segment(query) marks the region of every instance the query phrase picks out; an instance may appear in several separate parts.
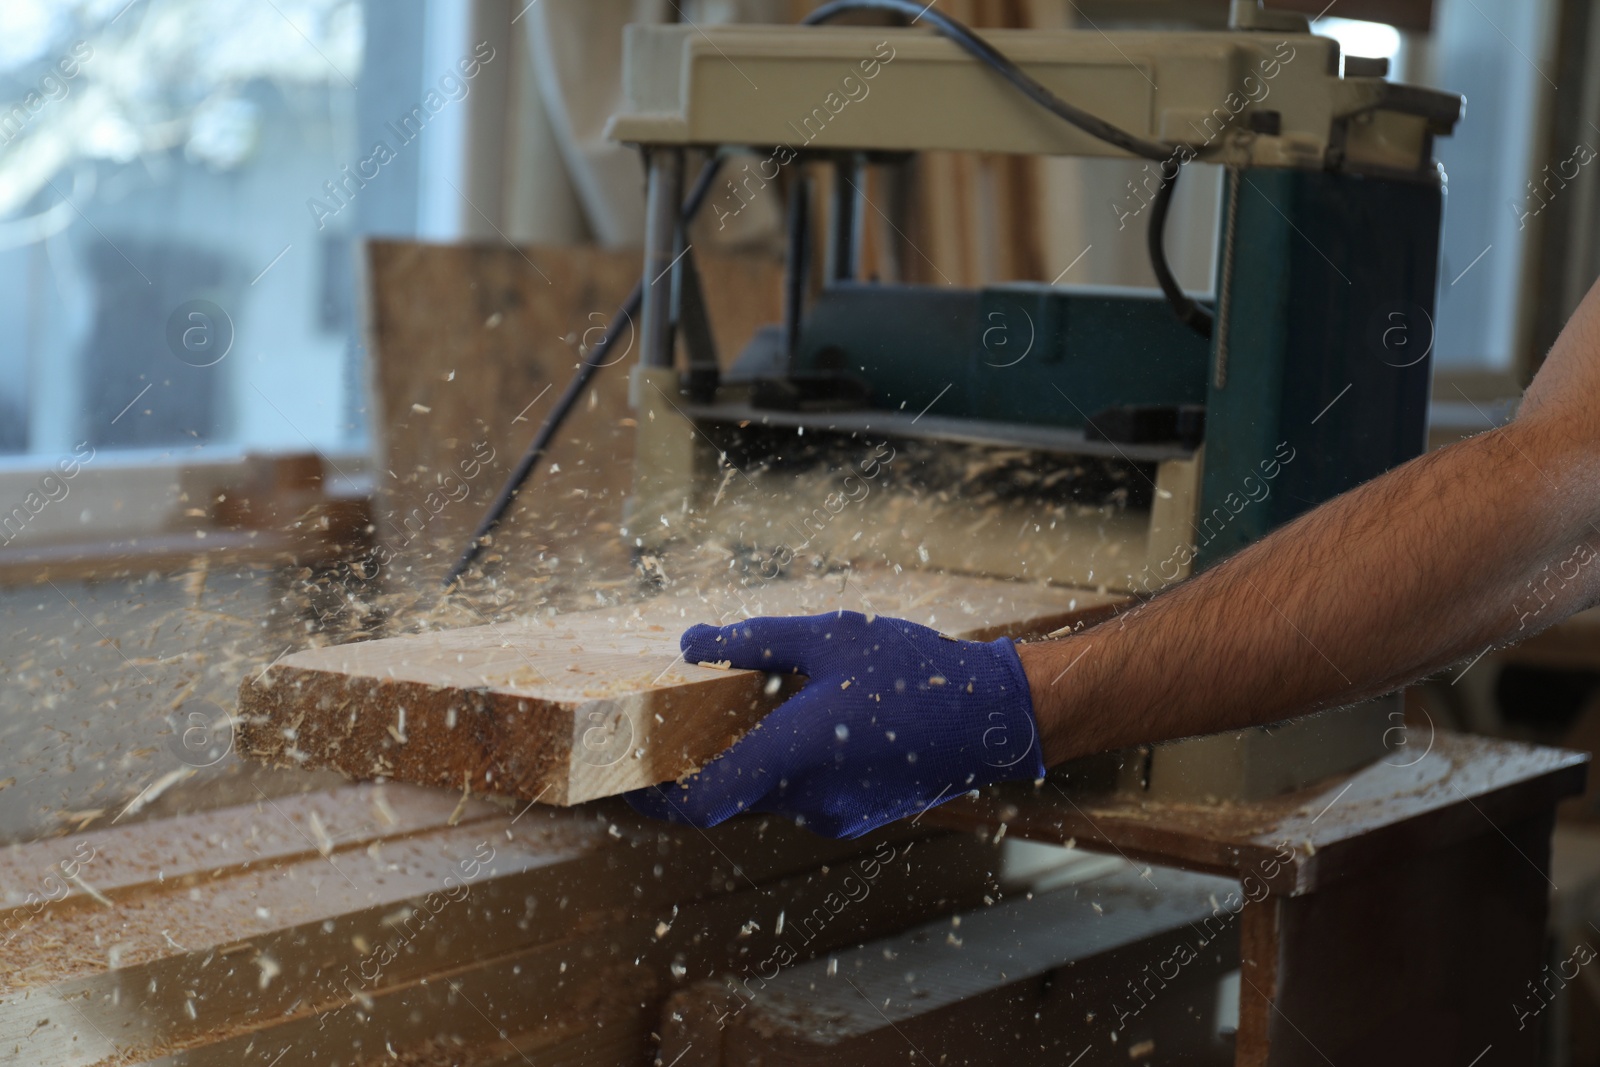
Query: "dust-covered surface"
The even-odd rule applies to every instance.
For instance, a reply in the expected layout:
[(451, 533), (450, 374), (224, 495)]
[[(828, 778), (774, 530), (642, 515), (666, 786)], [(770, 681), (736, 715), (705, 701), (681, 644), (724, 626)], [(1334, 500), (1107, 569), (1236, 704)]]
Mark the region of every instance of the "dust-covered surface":
[[(471, 1047), (527, 1032), (560, 1048), (579, 1031), (627, 1034), (628, 1060), (648, 1046), (639, 1010), (659, 1001), (659, 986), (706, 977), (749, 952), (763, 954), (785, 911), (810, 911), (840, 882), (830, 865), (874, 847), (901, 858), (870, 905), (864, 901), (812, 945), (813, 954), (879, 928), (894, 928), (993, 892), (994, 849), (967, 835), (917, 841), (896, 830), (856, 842), (828, 842), (773, 818), (744, 820), (715, 835), (651, 823), (616, 805), (500, 812), (477, 804), (460, 813), (447, 795), (392, 786), (345, 787), (309, 805), (297, 797), (221, 811), (242, 844), (261, 840), (261, 856), (219, 852), (211, 864), (176, 865), (158, 822), (82, 836), (65, 877), (85, 890), (57, 904), (0, 911), (0, 1048), (34, 1050), (37, 1062), (120, 1063), (200, 1045), (215, 1062), (244, 1062), (251, 1045), (349, 1064), (375, 1043), (398, 1050), (434, 1042)], [(307, 835), (306, 847), (287, 853), (267, 840), (287, 827)]]
[[(359, 305), (368, 329), (346, 352), (349, 394), (330, 434), (301, 432), (302, 418), (327, 400), (289, 365), (311, 348), (289, 334), (220, 365), (169, 367), (170, 337), (153, 340), (161, 366), (194, 382), (256, 384), (235, 419), (283, 420), (304, 481), (253, 485), (249, 504), (229, 485), (192, 499), (156, 472), (110, 484), (104, 511), (126, 519), (147, 492), (182, 501), (181, 527), (139, 530), (118, 518), (83, 536), (81, 567), (0, 559), (0, 624), (0, 1060), (47, 1064), (218, 1063), (642, 1063), (658, 1048), (666, 994), (733, 968), (767, 965), (781, 939), (802, 962), (1000, 899), (1001, 852), (991, 838), (900, 828), (851, 843), (823, 841), (778, 818), (741, 819), (706, 833), (645, 822), (614, 800), (564, 810), (480, 799), (486, 785), (448, 769), (436, 790), (350, 784), (332, 773), (240, 759), (240, 696), (297, 653), (409, 635), (491, 628), (552, 630), (577, 612), (676, 603), (651, 636), (670, 647), (683, 627), (777, 610), (894, 608), (938, 626), (975, 615), (940, 577), (966, 571), (1014, 581), (1030, 592), (1070, 571), (1092, 586), (1138, 544), (1150, 473), (1131, 465), (1048, 463), (1029, 453), (845, 436), (822, 448), (776, 433), (711, 457), (674, 508), (630, 511), (638, 435), (652, 418), (626, 397), (636, 342), (591, 386), (464, 582), (446, 593), (438, 584), (578, 362), (639, 274), (637, 251), (384, 241), (353, 249), (350, 221), (396, 187), (395, 167), (330, 206), (328, 240), (279, 237), (267, 212), (236, 288), (294, 286), (324, 305)], [(86, 86), (134, 74), (108, 46), (27, 136), (51, 136), (51, 116), (71, 116), (119, 166), (164, 175), (184, 130), (123, 115), (95, 125)], [(713, 255), (711, 239), (697, 253), (723, 363), (780, 310), (778, 257)], [(54, 194), (72, 191), (76, 217), (55, 201), (47, 223), (74, 225), (72, 251), (56, 230), (33, 252), (39, 286), (66, 276), (89, 245), (116, 271), (155, 269), (155, 252), (114, 226), (98, 228), (94, 173), (56, 174)], [(297, 79), (350, 82), (313, 43), (346, 24), (311, 26), (318, 4), (253, 12), (272, 39), (221, 51), (230, 70), (306, 42)], [(249, 92), (294, 92), (240, 75), (225, 95), (184, 98), (210, 124), (185, 142), (186, 158), (221, 167), (220, 149), (252, 152)], [(99, 332), (121, 392), (93, 432), (137, 441), (163, 395)], [(172, 42), (180, 4), (96, 5), (94, 19)], [(319, 142), (329, 159), (273, 193), (294, 212), (354, 155)], [(882, 846), (892, 858), (861, 894), (844, 880), (859, 856)], [(317, 522), (313, 510), (335, 496), (365, 513), (356, 530)], [(372, 751), (420, 736), (418, 719), (383, 718)], [(364, 294), (339, 292), (339, 257), (359, 260)], [(868, 567), (892, 576), (899, 599), (868, 592), (857, 577)], [(281, 535), (273, 551), (214, 552), (259, 533)], [(168, 63), (161, 84), (178, 87), (205, 63)], [(141, 278), (176, 305), (189, 281)], [(164, 555), (127, 547), (138, 533), (167, 536)], [(358, 464), (324, 450), (330, 439), (365, 450)], [(1061, 612), (1087, 608), (1094, 597), (1062, 589)], [(71, 528), (89, 493), (77, 488), (73, 510), (48, 513)], [(503, 40), (494, 75), (523, 57)], [(360, 356), (370, 372), (370, 408), (360, 394)], [(228, 215), (252, 215), (252, 200), (228, 200)], [(156, 138), (129, 148), (115, 131)], [(317, 344), (344, 341), (322, 323)], [(9, 63), (33, 45), (19, 33)], [(194, 259), (186, 244), (160, 258)]]
[[(808, 428), (749, 425), (714, 427), (716, 443), (726, 450), (705, 473), (684, 514), (635, 524), (628, 535), (653, 543), (704, 545), (706, 573), (696, 580), (713, 586), (731, 576), (762, 580), (850, 562), (925, 571), (982, 574), (1016, 581), (1100, 590), (1136, 588), (1145, 564), (1155, 473), (1154, 464), (908, 436), (890, 431), (830, 431), (825, 413)], [(749, 556), (736, 564), (715, 559), (720, 548)]]
[[(0, 750), (6, 753), (0, 785), (0, 840), (14, 841), (177, 810), (176, 797), (242, 799), (254, 794), (231, 747), (239, 684), (294, 650), (388, 634), (505, 621), (520, 608), (565, 610), (633, 588), (626, 574), (595, 587), (572, 577), (556, 581), (559, 563), (534, 561), (535, 578), (523, 584), (500, 583), (487, 595), (446, 602), (434, 588), (412, 589), (357, 579), (347, 566), (207, 569), (202, 561), (185, 573), (87, 582), (59, 581), (0, 590), (0, 662), (7, 667), (5, 715), (0, 717)], [(260, 783), (269, 793), (313, 787), (318, 780), (288, 781), (268, 776)]]

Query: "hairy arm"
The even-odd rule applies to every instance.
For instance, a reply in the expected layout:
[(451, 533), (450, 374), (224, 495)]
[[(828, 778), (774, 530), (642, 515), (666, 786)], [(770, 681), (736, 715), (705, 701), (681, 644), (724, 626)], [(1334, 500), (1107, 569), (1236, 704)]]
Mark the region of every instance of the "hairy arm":
[(1223, 563), (1106, 623), (1066, 638), (1019, 647), (1038, 720), (1046, 764), (1129, 745), (1245, 727), (1376, 696), (1496, 644), (1518, 641), (1600, 600), (1600, 289), (1597, 283), (1569, 322), (1525, 397), (1517, 418), (1506, 426), (1420, 457), (1317, 508)]

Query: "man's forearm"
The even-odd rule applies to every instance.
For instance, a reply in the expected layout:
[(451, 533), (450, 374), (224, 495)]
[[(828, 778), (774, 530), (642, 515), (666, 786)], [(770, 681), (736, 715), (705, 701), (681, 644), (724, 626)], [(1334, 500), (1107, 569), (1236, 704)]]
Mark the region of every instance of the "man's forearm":
[(1047, 764), (1134, 744), (1244, 727), (1372, 697), (1495, 644), (1524, 637), (1593, 602), (1600, 587), (1600, 535), (1593, 512), (1600, 462), (1558, 419), (1520, 421), (1420, 458), (1331, 501), (1209, 571), (1099, 626), (1065, 639), (1023, 646), (1020, 654), (1031, 688)]

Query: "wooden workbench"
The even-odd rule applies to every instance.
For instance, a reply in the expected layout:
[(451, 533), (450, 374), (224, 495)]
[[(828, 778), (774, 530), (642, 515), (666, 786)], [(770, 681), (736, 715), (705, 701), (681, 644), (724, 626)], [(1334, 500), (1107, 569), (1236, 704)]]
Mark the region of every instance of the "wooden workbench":
[(1583, 789), (1586, 754), (1441, 732), (1394, 758), (1301, 792), (1257, 802), (1210, 805), (1155, 804), (1132, 798), (1075, 796), (1071, 781), (999, 788), (934, 809), (924, 819), (953, 828), (1004, 828), (1011, 836), (1101, 849), (1145, 862), (1228, 875), (1242, 882), (1238, 920), (1242, 979), (1235, 1063), (1240, 1067), (1413, 1064), (1488, 1066), (1537, 1063), (1539, 1024), (1519, 1025), (1518, 1010), (1537, 1006), (1527, 989), (1541, 976), (1550, 883), (1550, 843), (1556, 802)]
[[(457, 1063), (641, 1062), (665, 1028), (662, 1001), (688, 983), (770, 957), (785, 911), (797, 930), (865, 852), (887, 840), (912, 862), (894, 861), (873, 893), (807, 943), (786, 985), (830, 994), (828, 953), (863, 964), (924, 944), (912, 926), (967, 912), (966, 946), (977, 959), (1001, 825), (1007, 836), (1078, 845), (1127, 859), (1134, 892), (1148, 876), (1150, 906), (1176, 905), (1189, 884), (1159, 863), (1234, 878), (1252, 903), (1187, 913), (1172, 936), (1206, 938), (1242, 971), (1235, 1063), (1262, 1066), (1419, 1064), (1479, 1067), (1537, 1062), (1538, 1017), (1520, 1030), (1516, 1011), (1543, 967), (1553, 805), (1582, 786), (1585, 755), (1441, 733), (1402, 766), (1376, 765), (1296, 794), (1248, 804), (1181, 805), (1075, 793), (1071, 778), (960, 799), (858, 842), (825, 842), (772, 817), (743, 817), (705, 832), (639, 820), (615, 802), (509, 810), (405, 785), (363, 786), (37, 842), (3, 856), (5, 943), (0, 949), (0, 1052), (42, 1063), (238, 1063), (259, 1051), (297, 1050), (347, 1064), (384, 1061), (385, 1042), (410, 1055), (431, 1040), (449, 1040)], [(1128, 1062), (1128, 1042), (1112, 1043), (1118, 981), (1101, 983), (1096, 1014), (1032, 981), (1050, 1028), (1099, 1049), (1078, 1064)], [(405, 949), (350, 1003), (338, 981), (388, 943)], [(458, 869), (471, 883), (444, 922), (412, 917)], [(70, 856), (78, 860), (68, 892), (39, 906), (20, 897)], [(957, 999), (940, 1017), (916, 1021), (919, 1047), (937, 1049), (969, 1007)], [(1098, 930), (1100, 886), (1071, 914), (1064, 896), (1045, 903), (1062, 923)], [(1170, 957), (1141, 940), (1122, 976)], [(1195, 989), (1166, 993), (1154, 1011), (1180, 1011)], [(467, 1050), (510, 1034), (504, 1059)], [(884, 990), (897, 990), (901, 965), (879, 975)], [(494, 857), (483, 871), (462, 865), (479, 853)]]

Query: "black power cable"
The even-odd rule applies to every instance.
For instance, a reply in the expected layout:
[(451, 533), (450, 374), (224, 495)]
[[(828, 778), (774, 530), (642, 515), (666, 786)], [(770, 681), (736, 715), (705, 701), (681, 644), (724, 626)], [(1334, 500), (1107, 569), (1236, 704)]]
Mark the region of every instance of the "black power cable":
[[(593, 377), (603, 367), (612, 344), (640, 310), (646, 280), (641, 276), (627, 299), (614, 315), (603, 338), (585, 358), (547, 416), (530, 444), (478, 524), (470, 540), (442, 582), (447, 589), (464, 574), (484, 547), (486, 536), (498, 525), (533, 469)], [(704, 164), (681, 208), (681, 218), (685, 223), (694, 217), (707, 195), (720, 168), (720, 160), (714, 157)]]
[(833, 0), (817, 8), (801, 21), (805, 25), (819, 24), (853, 11), (874, 10), (904, 15), (912, 22), (925, 22), (1004, 78), (1035, 103), (1094, 137), (1146, 159), (1161, 161), (1173, 156), (1175, 146), (1143, 139), (1063, 100), (964, 25), (927, 5), (921, 5), (910, 0)]
[(1175, 278), (1167, 261), (1164, 246), (1165, 225), (1179, 172), (1179, 166), (1174, 162), (1170, 177), (1163, 177), (1150, 205), (1151, 214), (1147, 229), (1147, 246), (1152, 268), (1162, 291), (1177, 317), (1201, 336), (1209, 340), (1212, 336), (1213, 316), (1184, 293)]
[(911, 22), (925, 22), (1002, 77), (1037, 104), (1090, 135), (1137, 156), (1162, 163), (1163, 179), (1153, 202), (1147, 242), (1152, 269), (1165, 296), (1177, 317), (1206, 339), (1211, 336), (1212, 315), (1182, 293), (1169, 267), (1164, 248), (1164, 229), (1173, 190), (1186, 146), (1160, 143), (1138, 137), (1063, 100), (963, 24), (927, 6), (907, 0), (831, 0), (804, 18), (803, 24), (820, 24), (852, 11), (882, 11), (904, 16)]

